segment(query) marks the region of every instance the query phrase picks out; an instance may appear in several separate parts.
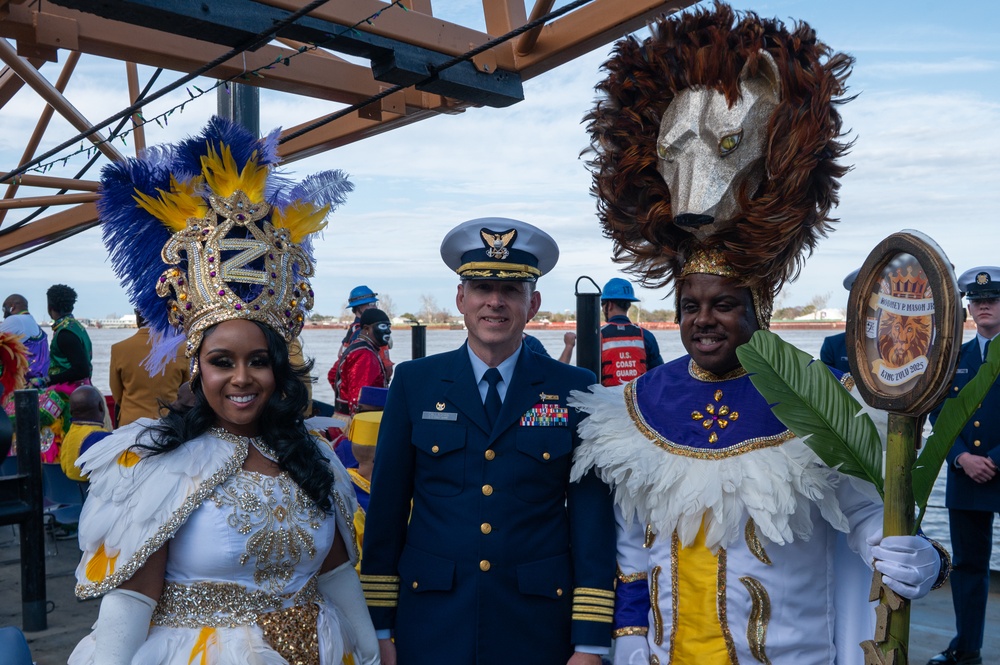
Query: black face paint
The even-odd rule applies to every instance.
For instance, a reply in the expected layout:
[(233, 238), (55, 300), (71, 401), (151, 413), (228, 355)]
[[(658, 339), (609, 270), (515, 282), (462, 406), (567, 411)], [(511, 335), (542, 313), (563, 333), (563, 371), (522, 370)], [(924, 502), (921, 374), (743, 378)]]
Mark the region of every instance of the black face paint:
[(372, 336), (377, 346), (382, 347), (386, 346), (390, 343), (391, 329), (391, 324), (387, 322), (380, 322), (373, 325), (372, 330)]

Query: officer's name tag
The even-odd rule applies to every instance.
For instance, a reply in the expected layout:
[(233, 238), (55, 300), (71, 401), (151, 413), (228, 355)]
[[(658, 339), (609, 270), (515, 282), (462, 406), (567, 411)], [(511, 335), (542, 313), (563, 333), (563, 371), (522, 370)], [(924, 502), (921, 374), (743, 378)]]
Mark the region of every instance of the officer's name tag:
[(457, 413), (440, 412), (432, 411), (424, 411), (422, 415), (422, 419), (426, 420), (449, 421), (457, 421)]
[(958, 368), (955, 373), (958, 374), (967, 374), (968, 372), (968, 368)]

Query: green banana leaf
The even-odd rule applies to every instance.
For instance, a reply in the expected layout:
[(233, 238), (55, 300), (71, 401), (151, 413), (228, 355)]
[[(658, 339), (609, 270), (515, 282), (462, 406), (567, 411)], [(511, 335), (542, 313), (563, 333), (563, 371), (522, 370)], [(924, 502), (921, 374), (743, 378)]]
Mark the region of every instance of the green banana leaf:
[(737, 348), (737, 355), (743, 367), (749, 372), (752, 383), (770, 405), (776, 417), (811, 448), (825, 463), (841, 472), (871, 482), (883, 497), (882, 447), (876, 427), (867, 414), (860, 413), (862, 407), (839, 382), (828, 367), (769, 331), (758, 330), (749, 342)]
[(986, 360), (981, 366), (975, 377), (965, 385), (957, 395), (944, 401), (939, 414), (935, 420), (932, 433), (928, 438), (913, 467), (912, 480), (913, 496), (919, 510), (915, 526), (919, 528), (935, 481), (951, 447), (1000, 374), (1000, 343), (990, 345)]

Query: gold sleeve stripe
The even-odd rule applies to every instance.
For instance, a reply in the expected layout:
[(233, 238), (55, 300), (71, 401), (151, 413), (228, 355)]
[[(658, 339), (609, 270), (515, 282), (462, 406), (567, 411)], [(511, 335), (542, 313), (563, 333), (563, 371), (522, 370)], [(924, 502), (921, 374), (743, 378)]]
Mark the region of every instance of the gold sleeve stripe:
[(364, 581), (361, 585), (363, 589), (376, 590), (398, 590), (401, 586), (398, 584), (384, 584), (364, 583)]
[(359, 576), (362, 583), (387, 583), (400, 584), (400, 576), (391, 576), (369, 575), (363, 574)]
[(365, 598), (372, 599), (397, 599), (399, 596), (398, 592), (375, 592), (365, 591), (364, 594)]
[(578, 597), (581, 596), (596, 596), (602, 598), (614, 598), (614, 591), (604, 589), (581, 587), (574, 588), (574, 595)]
[(614, 601), (609, 599), (607, 600), (594, 601), (575, 599), (573, 602), (573, 609), (590, 608), (594, 608), (595, 610), (601, 610), (606, 609), (609, 611), (614, 608)]
[(366, 605), (369, 607), (375, 607), (394, 608), (398, 606), (398, 602), (382, 601), (366, 601)]
[(581, 612), (604, 615), (611, 616), (613, 615), (613, 608), (610, 607), (606, 608), (597, 607), (586, 605), (574, 604), (572, 610), (574, 612)]
[(606, 617), (597, 615), (573, 612), (570, 618), (575, 621), (587, 621), (610, 624), (612, 623), (612, 617), (608, 616)]
[(642, 626), (629, 626), (627, 627), (622, 627), (615, 629), (612, 633), (613, 638), (636, 635), (643, 636), (648, 636), (648, 627)]

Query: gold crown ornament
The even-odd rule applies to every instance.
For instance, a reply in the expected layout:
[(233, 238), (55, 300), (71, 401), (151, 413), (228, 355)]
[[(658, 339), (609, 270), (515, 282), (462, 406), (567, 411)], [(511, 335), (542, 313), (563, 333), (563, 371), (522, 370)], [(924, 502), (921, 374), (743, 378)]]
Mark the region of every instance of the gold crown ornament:
[(132, 301), (153, 328), (153, 349), (145, 365), (154, 373), (176, 355), (178, 345), (186, 340), (185, 354), (191, 361), (192, 375), (198, 372), (197, 355), (205, 330), (225, 320), (242, 319), (264, 323), (290, 342), (300, 333), (314, 296), (308, 280), (314, 273), (310, 236), (324, 228), (328, 214), (353, 187), (339, 170), (317, 174), (294, 186), (276, 172), (278, 131), (259, 141), (242, 127), (216, 117), (200, 135), (175, 145), (149, 150), (141, 158), (109, 165), (102, 173), (101, 198), (98, 204), (110, 258)]

